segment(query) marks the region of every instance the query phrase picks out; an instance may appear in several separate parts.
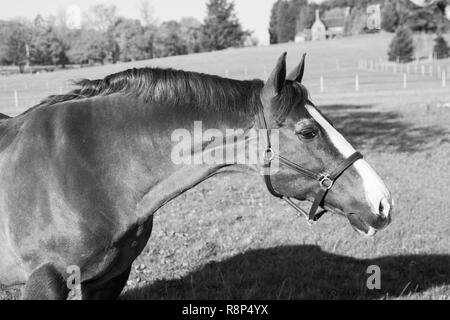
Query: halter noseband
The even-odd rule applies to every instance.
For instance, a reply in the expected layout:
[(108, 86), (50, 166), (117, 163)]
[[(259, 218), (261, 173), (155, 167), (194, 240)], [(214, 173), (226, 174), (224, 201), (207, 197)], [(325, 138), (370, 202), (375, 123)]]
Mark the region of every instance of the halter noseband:
[[(362, 154), (358, 152), (354, 153), (337, 166), (331, 173), (319, 173), (312, 171), (297, 164), (280, 155), (275, 153), (271, 146), (269, 130), (262, 110), (257, 114), (266, 131), (266, 147), (263, 154), (264, 158), (263, 169), (264, 167), (264, 180), (268, 190), (273, 196), (284, 200), (298, 212), (308, 219), (308, 223), (312, 224), (319, 220), (319, 218), (328, 211), (322, 207), (324, 199), (336, 180), (336, 179), (356, 161), (363, 158)], [(270, 166), (276, 155), (279, 158), (279, 162), (308, 177), (319, 182), (319, 190), (316, 195), (309, 211), (309, 213), (297, 205), (292, 199), (277, 192), (273, 187), (270, 176)], [(323, 209), (319, 212), (317, 212), (320, 206)], [(308, 104), (314, 105), (308, 100)]]

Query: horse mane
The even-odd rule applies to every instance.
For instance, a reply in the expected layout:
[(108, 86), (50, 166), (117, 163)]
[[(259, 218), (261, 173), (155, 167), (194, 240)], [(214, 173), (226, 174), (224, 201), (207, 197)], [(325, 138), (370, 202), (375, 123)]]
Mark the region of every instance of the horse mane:
[[(62, 102), (109, 95), (117, 93), (143, 98), (145, 102), (157, 102), (164, 105), (181, 106), (189, 105), (193, 108), (199, 108), (209, 112), (235, 112), (256, 113), (259, 109), (259, 93), (264, 84), (261, 80), (242, 81), (224, 78), (217, 76), (171, 69), (151, 68), (135, 68), (109, 75), (102, 79), (92, 80), (84, 79), (73, 82), (77, 88), (65, 94), (48, 96), (38, 106), (51, 105)], [(250, 110), (245, 110), (243, 103), (250, 100), (254, 101), (250, 105)]]

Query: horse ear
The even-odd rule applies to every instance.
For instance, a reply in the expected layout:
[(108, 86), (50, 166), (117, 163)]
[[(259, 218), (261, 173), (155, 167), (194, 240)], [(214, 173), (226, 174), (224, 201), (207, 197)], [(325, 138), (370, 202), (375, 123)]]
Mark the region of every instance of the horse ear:
[(280, 93), (283, 86), (284, 86), (286, 74), (286, 58), (287, 52), (284, 52), (278, 59), (277, 63), (274, 69), (270, 75), (264, 87), (264, 91), (268, 93), (272, 96), (276, 95)]
[(287, 77), (287, 80), (295, 81), (300, 83), (302, 80), (304, 72), (305, 64), (305, 60), (306, 54), (303, 54), (302, 58), (298, 66), (291, 71)]

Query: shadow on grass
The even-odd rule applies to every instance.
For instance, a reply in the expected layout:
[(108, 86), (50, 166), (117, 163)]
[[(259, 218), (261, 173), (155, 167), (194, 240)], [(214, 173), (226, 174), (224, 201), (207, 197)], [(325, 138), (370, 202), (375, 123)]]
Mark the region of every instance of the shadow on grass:
[(437, 143), (444, 141), (449, 133), (446, 129), (436, 126), (417, 126), (411, 123), (405, 122), (402, 118), (401, 113), (389, 111), (390, 112), (372, 111), (373, 105), (326, 105), (319, 108), (328, 117), (329, 117), (335, 126), (347, 139), (352, 144), (359, 149), (363, 147), (378, 151), (412, 152), (421, 151), (433, 146)]
[[(287, 246), (249, 251), (219, 262), (212, 262), (179, 279), (169, 280), (159, 280), (149, 285), (129, 290), (122, 295), (121, 299), (373, 299), (389, 297), (403, 297), (442, 285), (450, 284), (450, 255), (419, 255), (389, 256), (373, 259), (357, 259), (324, 252), (316, 245), (305, 245), (303, 246)], [(381, 290), (368, 290), (366, 284), (368, 275), (367, 268), (371, 265), (378, 265), (381, 270)]]

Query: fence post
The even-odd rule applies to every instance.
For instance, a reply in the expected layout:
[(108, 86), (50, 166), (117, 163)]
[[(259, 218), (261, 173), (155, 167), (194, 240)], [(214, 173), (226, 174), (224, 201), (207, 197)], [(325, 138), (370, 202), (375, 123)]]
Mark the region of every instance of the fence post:
[(425, 67), (422, 63), (421, 68), (422, 77), (423, 76), (425, 76)]
[(359, 90), (359, 76), (357, 73), (355, 76), (355, 91), (358, 92)]
[(442, 71), (442, 87), (446, 87), (446, 72), (444, 71)]
[(403, 75), (403, 88), (406, 89), (407, 87), (407, 75), (405, 72)]
[(15, 107), (19, 107), (18, 93), (17, 90), (14, 90), (14, 95)]

